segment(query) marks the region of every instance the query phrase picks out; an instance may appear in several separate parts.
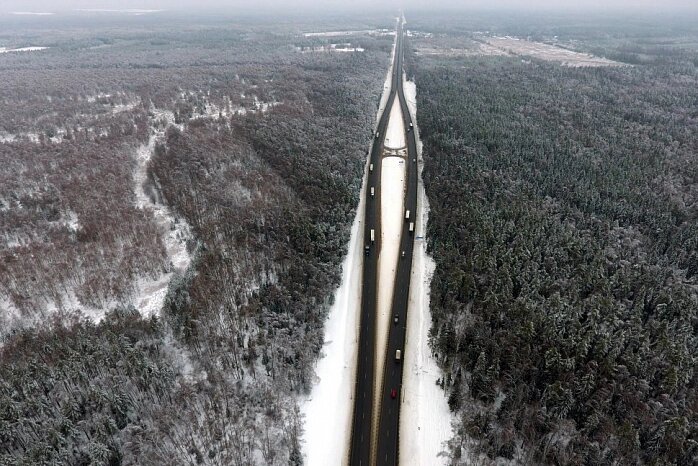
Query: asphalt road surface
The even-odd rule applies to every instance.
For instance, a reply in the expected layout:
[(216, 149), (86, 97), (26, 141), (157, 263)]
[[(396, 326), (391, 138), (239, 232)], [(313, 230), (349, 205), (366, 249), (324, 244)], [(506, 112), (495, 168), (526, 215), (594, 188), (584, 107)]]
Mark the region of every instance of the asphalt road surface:
[[(399, 460), (399, 418), (402, 393), (403, 363), (404, 359), (409, 290), (413, 257), (415, 228), (410, 232), (410, 224), (416, 227), (417, 193), (417, 181), (418, 177), (416, 141), (413, 130), (411, 117), (404, 93), (402, 79), (402, 62), (404, 51), (401, 45), (399, 49), (398, 66), (400, 71), (396, 94), (399, 100), (406, 130), (407, 152), (407, 171), (405, 209), (410, 211), (410, 219), (404, 219), (401, 237), (401, 250), (405, 253), (399, 260), (396, 272), (390, 327), (386, 350), (379, 418), (376, 465), (397, 465)], [(401, 350), (400, 360), (396, 359), (396, 350)], [(392, 398), (391, 391), (396, 390), (396, 397)], [(397, 316), (397, 323), (394, 323), (392, 316)]]
[[(411, 126), (411, 118), (402, 87), (403, 51), (403, 32), (401, 23), (398, 27), (390, 95), (377, 127), (377, 134), (369, 157), (373, 167), (368, 174), (364, 231), (365, 256), (364, 260), (357, 375), (354, 402), (354, 412), (350, 450), (350, 466), (369, 466), (371, 458), (371, 429), (373, 416), (379, 415), (379, 427), (376, 460), (378, 464), (398, 464), (398, 433), (402, 378), (402, 361), (395, 362), (395, 350), (400, 349), (404, 353), (407, 307), (414, 238), (414, 231), (409, 231), (410, 222), (415, 222), (417, 197), (417, 160), (416, 143)], [(375, 370), (375, 360), (377, 281), (377, 261), (380, 250), (380, 191), (381, 163), (384, 139), (390, 113), (395, 98), (399, 98), (407, 134), (407, 184), (405, 209), (410, 210), (410, 219), (404, 221), (401, 239), (401, 250), (406, 254), (400, 258), (395, 278), (395, 287), (382, 386), (384, 392), (381, 396), (380, 413), (374, 413), (373, 397)], [(397, 391), (396, 399), (391, 396), (392, 388)], [(393, 315), (398, 315), (398, 324), (393, 323)], [(370, 240), (373, 229), (375, 241)]]

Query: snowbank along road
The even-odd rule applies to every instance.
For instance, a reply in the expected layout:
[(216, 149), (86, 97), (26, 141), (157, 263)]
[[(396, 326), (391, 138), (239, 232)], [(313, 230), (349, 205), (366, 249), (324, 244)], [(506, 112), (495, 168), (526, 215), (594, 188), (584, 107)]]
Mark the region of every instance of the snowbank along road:
[[(376, 139), (372, 150), (367, 184), (369, 192), (366, 198), (364, 245), (365, 251), (355, 400), (349, 461), (351, 465), (398, 464), (400, 402), (402, 391), (402, 356), (404, 352), (407, 310), (414, 241), (414, 229), (417, 200), (417, 153), (412, 121), (403, 90), (403, 19), (398, 26), (390, 96), (376, 130)], [(385, 181), (382, 170), (388, 170), (402, 180), (397, 183), (392, 178), (388, 196), (381, 196), (381, 180)], [(377, 295), (387, 293), (392, 295), (386, 326), (385, 312), (379, 313)], [(382, 234), (383, 227), (393, 232), (395, 213), (398, 208), (400, 223), (395, 234), (384, 238)], [(398, 186), (402, 187), (403, 199), (394, 199)], [(383, 215), (382, 209), (391, 209)], [(397, 254), (397, 260), (390, 259)]]

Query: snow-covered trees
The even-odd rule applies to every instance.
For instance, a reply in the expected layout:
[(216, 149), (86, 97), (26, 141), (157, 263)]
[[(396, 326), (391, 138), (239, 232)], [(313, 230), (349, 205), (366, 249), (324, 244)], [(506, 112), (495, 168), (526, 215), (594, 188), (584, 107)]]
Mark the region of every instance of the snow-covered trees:
[(450, 59), (413, 57), (413, 70), (419, 84), (419, 116), (425, 156), (424, 182), (430, 200), (429, 247), (437, 264), (431, 288), (435, 351), (442, 356), (451, 408), (459, 412), (462, 427), (453, 447), (469, 436), (481, 440), (481, 451), (489, 457), (519, 458), (525, 463), (584, 464), (691, 464), (696, 459), (698, 385), (695, 356), (698, 352), (696, 279), (692, 263), (698, 245), (695, 184), (698, 163), (695, 157), (698, 128), (692, 103), (698, 99), (698, 74), (691, 62), (697, 52), (681, 50), (675, 54), (647, 56), (648, 65), (632, 69), (572, 70), (540, 62), (526, 63), (510, 58)]
[[(17, 301), (50, 298), (76, 286), (86, 302), (104, 303), (126, 292), (141, 275), (169, 269), (150, 211), (136, 207), (134, 174), (136, 149), (154, 132), (164, 132), (151, 157), (145, 189), (149, 198), (165, 203), (191, 226), (193, 259), (186, 273), (172, 275), (161, 315), (145, 321), (131, 308), (110, 313), (101, 323), (75, 322), (76, 316), (60, 310), (38, 328), (7, 336), (0, 350), (0, 463), (133, 464), (301, 464), (302, 419), (295, 399), (313, 380), (313, 364), (323, 343), (322, 327), (339, 270), (358, 193), (362, 169), (392, 41), (392, 37), (368, 39), (361, 54), (300, 54), (289, 43), (295, 36), (289, 32), (261, 33), (256, 25), (170, 31), (170, 25), (149, 24), (158, 31), (132, 33), (147, 40), (111, 39), (104, 49), (89, 49), (107, 32), (89, 30), (65, 47), (55, 46), (43, 62), (9, 60), (1, 63), (4, 80), (0, 84), (0, 134), (42, 132), (35, 140), (23, 137), (0, 145), (0, 157), (11, 169), (0, 171), (0, 220), (5, 241), (0, 249), (0, 298)], [(32, 233), (32, 248), (13, 245), (11, 235)], [(34, 92), (26, 92), (25, 82), (37, 82)]]

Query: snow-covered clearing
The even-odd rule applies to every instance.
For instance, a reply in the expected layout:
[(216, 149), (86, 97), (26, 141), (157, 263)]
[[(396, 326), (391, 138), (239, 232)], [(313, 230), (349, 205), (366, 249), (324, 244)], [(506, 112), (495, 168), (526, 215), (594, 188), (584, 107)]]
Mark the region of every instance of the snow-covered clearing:
[(23, 328), (37, 327), (46, 322), (52, 316), (61, 312), (72, 313), (77, 311), (84, 316), (96, 323), (100, 322), (104, 317), (106, 310), (114, 307), (119, 304), (115, 302), (110, 302), (99, 308), (80, 303), (74, 292), (71, 291), (60, 296), (59, 302), (53, 301), (48, 302), (45, 308), (37, 310), (31, 315), (26, 315), (16, 308), (12, 302), (6, 299), (0, 299), (0, 347), (2, 347), (4, 339), (8, 337), (10, 333)]
[(395, 30), (385, 29), (371, 29), (367, 30), (353, 30), (337, 31), (315, 32), (304, 33), (303, 35), (306, 37), (329, 37), (338, 36), (361, 35), (365, 34), (369, 35), (382, 36), (395, 35)]
[(0, 54), (19, 52), (28, 52), (45, 50), (49, 48), (50, 47), (34, 46), (30, 46), (28, 47), (24, 47), (20, 48), (10, 49), (4, 47), (0, 47)]
[[(63, 311), (71, 312), (78, 311), (96, 323), (100, 322), (108, 310), (120, 305), (133, 305), (142, 315), (147, 317), (159, 313), (163, 305), (169, 282), (174, 273), (184, 273), (192, 260), (185, 244), (191, 237), (190, 228), (184, 220), (175, 218), (167, 206), (159, 202), (153, 202), (143, 189), (147, 174), (147, 164), (151, 157), (157, 140), (162, 137), (167, 126), (174, 123), (174, 115), (171, 111), (153, 110), (149, 143), (138, 148), (136, 153), (137, 167), (134, 178), (137, 207), (150, 209), (153, 213), (155, 222), (159, 227), (171, 266), (167, 273), (162, 273), (157, 279), (139, 278), (134, 285), (134, 292), (132, 296), (122, 301), (107, 301), (98, 306), (93, 306), (82, 304), (73, 291), (69, 289), (55, 301), (48, 301), (44, 309), (39, 309), (30, 317), (25, 316), (8, 301), (0, 301), (0, 339), (4, 333), (2, 329), (29, 327), (38, 325), (45, 321), (47, 317)], [(79, 218), (73, 212), (69, 212), (62, 221), (69, 229), (78, 230)]]
[[(367, 177), (369, 160), (367, 159), (360, 198), (352, 228), (348, 251), (342, 267), (342, 283), (335, 293), (334, 303), (329, 312), (325, 330), (325, 343), (323, 355), (318, 361), (315, 369), (316, 381), (308, 398), (300, 400), (301, 408), (305, 421), (302, 445), (305, 464), (309, 466), (341, 465), (347, 462), (353, 411), (353, 400), (358, 346), (361, 299), (361, 282), (363, 278), (363, 230), (367, 185)], [(395, 52), (394, 46), (376, 121), (376, 125), (386, 105), (390, 90), (393, 57)]]
[[(136, 154), (137, 168), (134, 177), (137, 207), (148, 208), (153, 212), (155, 222), (160, 229), (165, 247), (173, 269), (154, 280), (139, 279), (138, 288), (139, 292), (134, 301), (135, 307), (145, 316), (159, 313), (163, 305), (169, 282), (174, 272), (183, 274), (191, 261), (191, 257), (186, 248), (186, 243), (192, 237), (189, 225), (182, 219), (174, 217), (169, 208), (161, 202), (154, 202), (148, 195), (145, 190), (148, 163), (152, 155), (157, 141), (163, 137), (167, 124), (156, 130), (151, 126), (152, 133), (147, 144), (139, 147)], [(169, 112), (155, 112), (156, 117), (160, 120), (164, 119), (168, 124), (173, 124), (174, 116)]]
[[(197, 109), (196, 113), (190, 119), (213, 118), (222, 117), (227, 118), (233, 115), (237, 115), (242, 116), (255, 113), (262, 114), (283, 103), (279, 101), (273, 101), (267, 102), (259, 100), (258, 95), (252, 95), (251, 99), (253, 101), (251, 106), (243, 106), (235, 104), (229, 96), (224, 96), (222, 106), (219, 106), (212, 102), (204, 94), (203, 98), (204, 102), (204, 107)], [(185, 92), (179, 97), (185, 101), (188, 96)], [(241, 99), (249, 99), (245, 94), (241, 94)], [(189, 94), (195, 95), (193, 92)]]
[(351, 43), (332, 43), (332, 44), (310, 47), (295, 47), (296, 51), (303, 53), (322, 52), (363, 52), (366, 50), (361, 47), (353, 47)]
[(408, 37), (421, 38), (429, 38), (433, 37), (433, 33), (428, 32), (416, 31), (407, 30), (404, 34)]
[(493, 37), (484, 38), (485, 47), (481, 48), (481, 52), (485, 53), (487, 49), (487, 45), (494, 48), (493, 54), (522, 55), (548, 61), (560, 62), (562, 66), (577, 67), (629, 66), (626, 64), (601, 57), (597, 57), (593, 55), (563, 48), (555, 45), (539, 42), (530, 41), (514, 37), (508, 36), (501, 37), (495, 36)]
[[(447, 457), (438, 455), (446, 451), (446, 443), (453, 435), (451, 423), (453, 418), (449, 410), (444, 392), (436, 383), (442, 374), (433, 357), (428, 342), (428, 335), (431, 324), (431, 315), (429, 307), (430, 291), (430, 283), (435, 265), (433, 259), (427, 255), (425, 236), (429, 210), (428, 200), (421, 179), (423, 164), (419, 163), (418, 194), (415, 233), (417, 238), (414, 250), (409, 297), (407, 322), (406, 345), (404, 364), (402, 405), (400, 419), (400, 453), (401, 463), (405, 465), (429, 465), (448, 464)], [(414, 125), (419, 161), (422, 156), (422, 144), (420, 140), (416, 119), (416, 83), (404, 80), (405, 95)]]

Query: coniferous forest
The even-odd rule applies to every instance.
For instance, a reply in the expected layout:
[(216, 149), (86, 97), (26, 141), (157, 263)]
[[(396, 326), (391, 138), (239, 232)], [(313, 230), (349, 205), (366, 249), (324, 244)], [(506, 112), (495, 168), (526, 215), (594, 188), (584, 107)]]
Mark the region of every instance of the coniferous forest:
[[(338, 286), (393, 41), (394, 13), (365, 16), (218, 17), (145, 10), (125, 14), (107, 10), (22, 18), (0, 17), (0, 465), (303, 465), (303, 417), (299, 402), (317, 381), (315, 365), (323, 350), (324, 324)], [(455, 465), (695, 465), (698, 458), (698, 18), (687, 16), (491, 13), (449, 14), (407, 11), (406, 74), (417, 83), (417, 125), (423, 144), (423, 181), (430, 207), (426, 241), (436, 267), (430, 281), (430, 347), (441, 371), (437, 380), (453, 417), (453, 434), (441, 459)]]
[[(453, 461), (468, 464), (467, 450), (475, 450), (491, 460), (511, 459), (528, 464), (694, 464), (698, 454), (698, 374), (695, 368), (698, 342), (698, 47), (685, 38), (666, 39), (687, 24), (668, 24), (653, 38), (639, 38), (632, 29), (615, 31), (612, 39), (596, 43), (577, 29), (536, 25), (537, 36), (573, 39), (605, 57), (634, 62), (634, 67), (574, 68), (547, 61), (507, 56), (456, 56), (453, 43), (476, 44), (457, 19), (418, 23), (424, 28), (436, 28), (434, 40), (450, 44), (450, 56), (424, 53), (430, 41), (413, 39), (410, 71), (418, 84), (419, 125), (424, 145), (424, 181), (431, 208), (428, 232), (429, 249), (437, 264), (431, 287), (432, 345), (445, 374), (442, 381), (451, 410), (458, 416), (456, 437), (450, 442)], [(526, 27), (489, 21), (494, 34)]]

